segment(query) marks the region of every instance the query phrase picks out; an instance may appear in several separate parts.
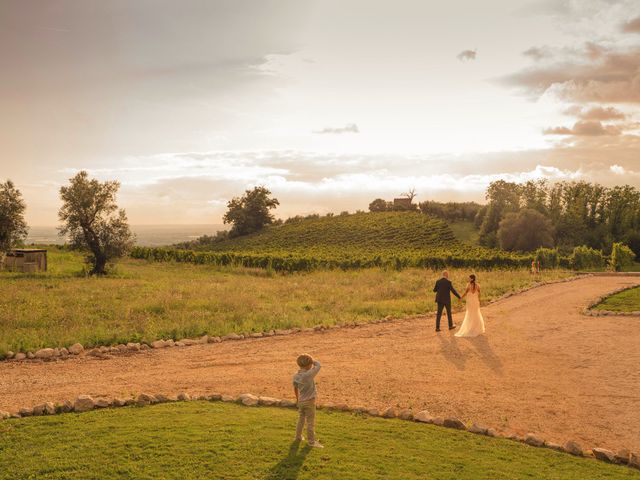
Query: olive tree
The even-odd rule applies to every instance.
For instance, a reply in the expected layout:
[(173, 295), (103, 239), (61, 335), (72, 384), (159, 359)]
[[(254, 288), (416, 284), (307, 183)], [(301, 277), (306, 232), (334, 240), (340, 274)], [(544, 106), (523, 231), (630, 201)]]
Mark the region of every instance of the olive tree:
[(15, 188), (14, 184), (9, 180), (4, 183), (0, 183), (0, 253), (5, 252), (25, 239), (28, 233), (28, 228), (24, 216), (26, 205), (19, 190)]
[(72, 247), (83, 250), (88, 250), (90, 254), (87, 259), (92, 267), (90, 274), (95, 275), (105, 275), (108, 264), (127, 254), (133, 246), (135, 238), (130, 230), (125, 211), (117, 208), (116, 195), (120, 185), (117, 181), (100, 182), (95, 179), (90, 179), (87, 171), (81, 171), (71, 179), (68, 186), (61, 187), (60, 194), (63, 204), (59, 211), (59, 219), (64, 223), (59, 229), (61, 235), (69, 235)]
[(230, 229), (229, 236), (234, 237), (244, 235), (255, 232), (263, 228), (265, 225), (273, 223), (274, 217), (269, 210), (275, 209), (279, 204), (278, 200), (270, 197), (271, 193), (268, 189), (262, 186), (258, 186), (251, 190), (246, 190), (242, 197), (236, 197), (229, 201), (227, 205), (228, 209), (223, 218), (225, 224), (232, 223), (232, 228)]

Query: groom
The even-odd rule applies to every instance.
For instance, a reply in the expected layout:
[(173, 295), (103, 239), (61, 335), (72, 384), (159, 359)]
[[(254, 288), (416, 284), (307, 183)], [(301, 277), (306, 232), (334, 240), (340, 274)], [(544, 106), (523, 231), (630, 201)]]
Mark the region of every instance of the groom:
[(451, 309), (451, 292), (459, 299), (461, 298), (457, 291), (453, 287), (452, 282), (448, 279), (449, 275), (447, 270), (442, 272), (442, 277), (437, 281), (433, 290), (436, 294), (437, 309), (436, 324), (436, 332), (440, 332), (440, 322), (443, 309), (446, 308), (449, 328), (449, 330), (457, 328), (453, 323)]

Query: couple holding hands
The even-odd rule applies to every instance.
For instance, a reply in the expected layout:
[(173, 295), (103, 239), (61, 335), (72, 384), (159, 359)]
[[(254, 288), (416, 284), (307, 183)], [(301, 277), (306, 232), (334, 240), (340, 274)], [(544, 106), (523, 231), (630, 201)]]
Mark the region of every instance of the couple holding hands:
[(480, 308), (480, 287), (477, 283), (475, 274), (469, 275), (469, 282), (464, 293), (461, 297), (453, 286), (449, 278), (449, 274), (446, 270), (442, 272), (442, 277), (436, 282), (433, 290), (436, 294), (437, 311), (436, 320), (436, 332), (440, 332), (440, 323), (443, 311), (446, 309), (449, 329), (452, 330), (457, 327), (453, 323), (451, 308), (451, 292), (459, 299), (466, 298), (466, 313), (462, 324), (459, 330), (455, 335), (457, 337), (474, 337), (483, 334), (485, 330), (484, 320)]

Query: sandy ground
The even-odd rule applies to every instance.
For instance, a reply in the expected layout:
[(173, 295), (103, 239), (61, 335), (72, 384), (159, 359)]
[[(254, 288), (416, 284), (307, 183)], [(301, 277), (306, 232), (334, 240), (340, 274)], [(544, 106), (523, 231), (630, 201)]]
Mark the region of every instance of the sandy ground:
[[(532, 432), (559, 443), (573, 438), (587, 448), (599, 446), (640, 451), (640, 317), (582, 317), (579, 310), (596, 297), (626, 285), (640, 284), (640, 277), (589, 277), (577, 281), (540, 287), (483, 308), (488, 334), (474, 339), (458, 339), (448, 330), (435, 334), (433, 317), (395, 321), (391, 323), (259, 339), (150, 351), (102, 360), (86, 356), (50, 363), (0, 362), (0, 409), (12, 411), (46, 401), (61, 401), (82, 394), (97, 396), (123, 396), (141, 392), (175, 394), (183, 390), (195, 395), (215, 392), (235, 395), (247, 392), (292, 399), (291, 375), (295, 372), (295, 356), (306, 351), (324, 363), (317, 380), (320, 401), (381, 408), (391, 405), (429, 410), (433, 416), (454, 416), (517, 434)], [(462, 322), (462, 314), (457, 314), (454, 321)]]

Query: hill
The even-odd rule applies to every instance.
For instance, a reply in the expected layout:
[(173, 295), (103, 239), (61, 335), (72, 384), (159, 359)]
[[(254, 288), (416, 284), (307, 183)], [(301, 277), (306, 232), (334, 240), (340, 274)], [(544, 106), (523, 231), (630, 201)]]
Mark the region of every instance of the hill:
[(363, 213), (349, 215), (329, 216), (306, 219), (268, 227), (254, 234), (216, 242), (195, 242), (175, 248), (152, 248), (136, 247), (132, 253), (132, 257), (160, 261), (173, 261), (206, 264), (233, 265), (271, 269), (278, 271), (304, 271), (322, 268), (348, 269), (378, 267), (399, 269), (407, 267), (434, 268), (452, 267), (497, 268), (526, 267), (531, 261), (531, 255), (514, 254), (460, 243), (449, 226), (443, 221), (416, 212), (383, 212)]
[(253, 251), (294, 250), (323, 247), (343, 250), (355, 248), (361, 250), (382, 251), (390, 248), (400, 250), (423, 250), (435, 247), (443, 247), (458, 243), (454, 234), (445, 222), (417, 212), (381, 212), (363, 213), (305, 219), (281, 225), (271, 226), (256, 234), (240, 237), (209, 245), (206, 249), (212, 251)]

